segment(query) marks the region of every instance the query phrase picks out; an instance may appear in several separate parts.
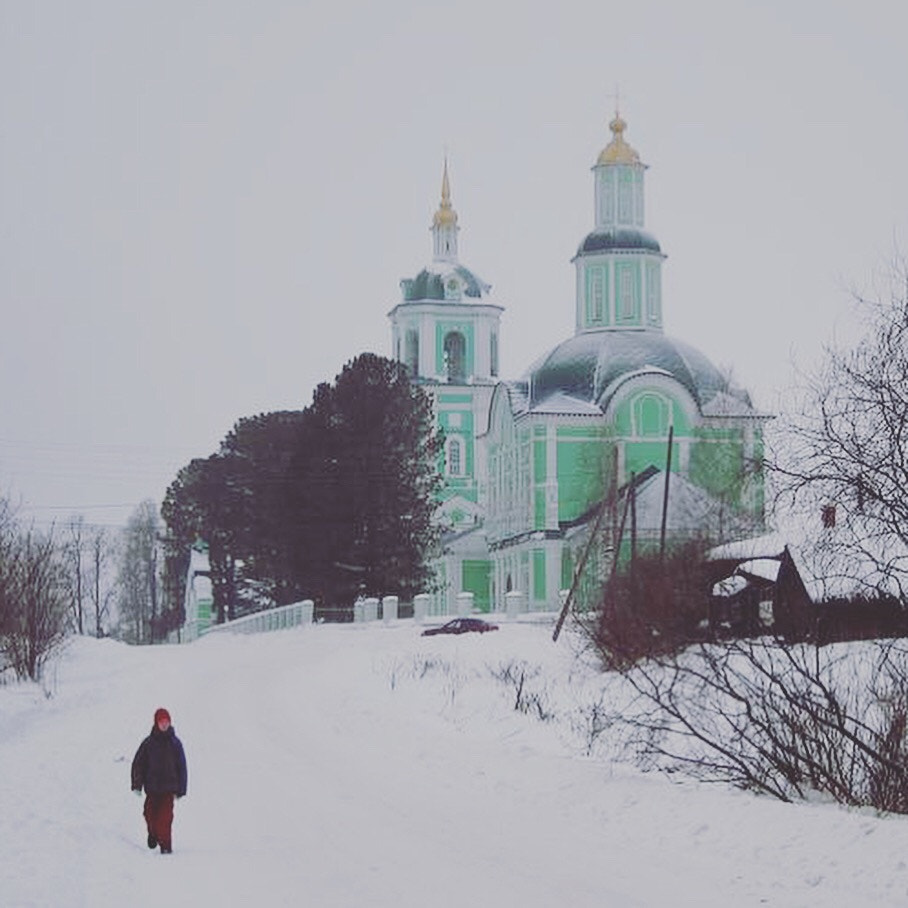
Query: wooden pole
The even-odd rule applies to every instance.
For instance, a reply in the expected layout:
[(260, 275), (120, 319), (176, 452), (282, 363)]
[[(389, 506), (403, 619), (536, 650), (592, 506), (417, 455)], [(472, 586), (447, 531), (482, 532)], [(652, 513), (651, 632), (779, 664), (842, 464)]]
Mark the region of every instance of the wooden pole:
[[(564, 623), (581, 576), (606, 509), (607, 499), (603, 499), (603, 506), (598, 515), (592, 532), (586, 546), (582, 557), (574, 576), (570, 590), (558, 618), (553, 635), (553, 641), (557, 641)], [(610, 574), (610, 580), (614, 577), (629, 504), (629, 497), (634, 491), (630, 490), (626, 499), (617, 538), (615, 542), (614, 556)]]
[(665, 475), (662, 515), (660, 538), (660, 561), (664, 561), (664, 556), (666, 540), (667, 510), (668, 506), (673, 440), (673, 425), (669, 427)]
[(636, 474), (632, 471), (629, 488), (631, 521), (631, 540), (630, 567), (631, 577), (633, 578), (636, 566), (637, 546), (637, 527), (636, 504)]

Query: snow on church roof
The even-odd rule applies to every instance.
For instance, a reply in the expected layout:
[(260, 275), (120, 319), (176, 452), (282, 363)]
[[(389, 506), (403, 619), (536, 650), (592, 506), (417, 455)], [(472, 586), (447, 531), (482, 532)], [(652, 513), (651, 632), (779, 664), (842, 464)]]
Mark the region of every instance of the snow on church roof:
[(705, 415), (756, 415), (747, 393), (739, 389), (729, 388), (727, 380), (706, 356), (691, 346), (653, 330), (631, 331), (602, 329), (576, 334), (555, 347), (532, 365), (526, 376), (531, 390), (532, 406), (558, 392), (604, 407), (608, 403), (607, 394), (617, 380), (628, 374), (642, 369), (663, 371), (682, 384), (699, 404)]
[(602, 411), (597, 405), (560, 391), (556, 391), (542, 401), (537, 403), (532, 408), (532, 412), (540, 414), (579, 415), (591, 415), (602, 416)]

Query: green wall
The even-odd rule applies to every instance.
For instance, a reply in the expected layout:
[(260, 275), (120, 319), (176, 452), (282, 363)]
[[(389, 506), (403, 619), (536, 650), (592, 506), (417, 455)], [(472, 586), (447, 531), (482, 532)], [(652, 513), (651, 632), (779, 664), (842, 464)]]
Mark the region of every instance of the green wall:
[(606, 454), (610, 447), (601, 427), (562, 427), (557, 430), (557, 477), (559, 492), (558, 521), (571, 521), (584, 513), (601, 497), (605, 482)]
[(537, 549), (533, 551), (533, 597), (536, 602), (544, 602), (546, 598), (546, 564), (545, 551)]
[(490, 608), (490, 588), (491, 562), (487, 560), (463, 560), (462, 565), (461, 588), (465, 591), (472, 592), (474, 597), (474, 607), (483, 612), (488, 612)]

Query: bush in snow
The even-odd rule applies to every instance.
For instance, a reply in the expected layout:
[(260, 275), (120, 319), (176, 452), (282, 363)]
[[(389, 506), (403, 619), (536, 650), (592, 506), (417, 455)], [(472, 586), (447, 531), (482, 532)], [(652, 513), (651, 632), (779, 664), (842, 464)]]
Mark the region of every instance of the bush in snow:
[(693, 646), (679, 653), (654, 657), (631, 665), (622, 675), (637, 696), (636, 705), (625, 712), (620, 721), (632, 729), (639, 759), (650, 766), (672, 771), (680, 770), (706, 781), (723, 781), (770, 794), (786, 802), (821, 795), (850, 806), (867, 806), (890, 812), (908, 813), (908, 752), (905, 737), (908, 708), (908, 648), (904, 643), (858, 644), (822, 649), (801, 644), (791, 645), (763, 638)]
[(39, 680), (45, 662), (65, 637), (67, 625), (67, 592), (66, 573), (52, 533), (42, 533), (34, 529), (21, 529), (16, 522), (7, 503), (0, 499), (0, 654), (0, 668), (9, 666), (20, 679)]

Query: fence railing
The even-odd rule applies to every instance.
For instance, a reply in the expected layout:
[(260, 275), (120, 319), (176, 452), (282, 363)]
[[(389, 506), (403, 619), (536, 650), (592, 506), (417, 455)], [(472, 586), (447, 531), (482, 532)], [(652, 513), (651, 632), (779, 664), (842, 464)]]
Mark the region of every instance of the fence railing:
[(256, 613), (222, 624), (210, 626), (203, 634), (207, 635), (213, 633), (243, 633), (248, 634), (279, 630), (312, 623), (313, 619), (314, 604), (312, 600), (304, 600), (300, 602)]
[[(217, 633), (238, 633), (249, 634), (273, 631), (311, 624), (316, 613), (313, 600), (308, 599), (300, 602), (255, 613), (223, 624), (213, 625), (200, 631), (201, 636)], [(370, 622), (380, 620), (386, 623), (396, 622), (402, 616), (398, 596), (388, 596), (381, 599), (371, 598), (359, 599), (354, 603), (351, 617), (354, 622)], [(511, 621), (531, 616), (527, 607), (526, 594), (514, 591), (506, 594), (506, 604), (505, 619)], [(431, 613), (431, 597), (427, 594), (420, 594), (414, 597), (412, 609), (412, 621), (419, 626), (429, 619), (447, 618), (455, 615), (436, 615)], [(456, 616), (461, 617), (473, 614), (473, 593), (458, 593), (456, 606)], [(186, 634), (183, 638), (186, 643), (197, 637)], [(561, 592), (561, 605), (567, 592)], [(539, 618), (546, 613), (537, 613)]]

